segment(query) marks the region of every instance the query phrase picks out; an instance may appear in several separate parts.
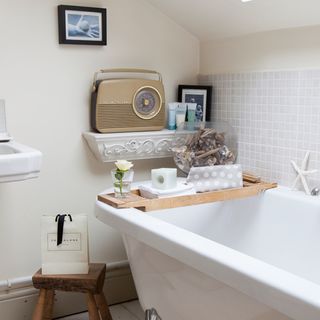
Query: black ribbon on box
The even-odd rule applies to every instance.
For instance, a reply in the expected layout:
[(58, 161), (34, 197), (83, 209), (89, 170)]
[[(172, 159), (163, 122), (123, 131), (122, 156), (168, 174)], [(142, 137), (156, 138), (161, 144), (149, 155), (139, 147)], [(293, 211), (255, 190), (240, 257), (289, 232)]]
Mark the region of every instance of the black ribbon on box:
[(70, 222), (72, 222), (72, 218), (70, 214), (58, 214), (55, 218), (55, 222), (57, 222), (57, 246), (61, 244), (63, 240), (63, 231), (65, 219), (66, 216), (68, 216), (70, 220)]

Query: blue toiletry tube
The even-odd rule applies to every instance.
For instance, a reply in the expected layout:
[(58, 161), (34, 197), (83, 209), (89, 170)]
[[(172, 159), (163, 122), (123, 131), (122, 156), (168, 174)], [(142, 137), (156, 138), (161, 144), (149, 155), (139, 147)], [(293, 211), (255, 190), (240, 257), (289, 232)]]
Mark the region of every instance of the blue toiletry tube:
[(168, 121), (168, 129), (171, 130), (175, 130), (176, 128), (176, 113), (177, 103), (169, 103)]

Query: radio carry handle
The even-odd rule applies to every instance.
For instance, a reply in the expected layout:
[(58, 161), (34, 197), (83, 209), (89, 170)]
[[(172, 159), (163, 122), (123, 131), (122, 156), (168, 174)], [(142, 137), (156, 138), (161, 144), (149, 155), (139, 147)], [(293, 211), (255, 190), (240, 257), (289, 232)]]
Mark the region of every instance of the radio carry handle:
[(135, 68), (116, 68), (112, 69), (102, 69), (94, 74), (92, 89), (92, 92), (96, 91), (96, 84), (98, 77), (99, 74), (114, 73), (142, 73), (155, 74), (159, 77), (159, 81), (162, 82), (162, 77), (160, 73), (156, 71), (152, 70)]

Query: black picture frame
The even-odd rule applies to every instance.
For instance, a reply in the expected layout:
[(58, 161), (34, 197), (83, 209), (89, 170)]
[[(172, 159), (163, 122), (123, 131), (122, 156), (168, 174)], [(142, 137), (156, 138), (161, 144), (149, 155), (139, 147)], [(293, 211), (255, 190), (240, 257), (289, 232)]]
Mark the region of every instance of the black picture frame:
[[(178, 102), (196, 102), (197, 104), (196, 114), (196, 118), (201, 121), (210, 121), (211, 115), (212, 88), (212, 86), (194, 85), (178, 85)], [(198, 110), (198, 106), (200, 106), (199, 108)], [(201, 114), (202, 111), (202, 116)]]
[(65, 5), (58, 5), (58, 18), (59, 40), (59, 44), (86, 45), (99, 45), (103, 46), (107, 44), (107, 12), (106, 8), (89, 7)]

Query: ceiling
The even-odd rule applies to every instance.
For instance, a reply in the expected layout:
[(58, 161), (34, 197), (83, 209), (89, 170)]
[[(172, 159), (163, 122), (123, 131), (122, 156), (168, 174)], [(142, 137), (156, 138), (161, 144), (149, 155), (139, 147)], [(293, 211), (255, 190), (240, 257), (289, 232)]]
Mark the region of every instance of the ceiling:
[(239, 0), (146, 0), (175, 21), (202, 41), (212, 40), (240, 36), (252, 33), (305, 26), (320, 25), (320, 0), (253, 0), (244, 4)]

